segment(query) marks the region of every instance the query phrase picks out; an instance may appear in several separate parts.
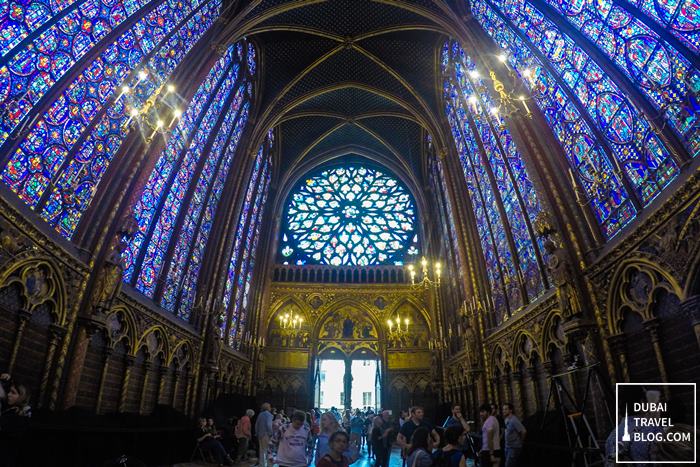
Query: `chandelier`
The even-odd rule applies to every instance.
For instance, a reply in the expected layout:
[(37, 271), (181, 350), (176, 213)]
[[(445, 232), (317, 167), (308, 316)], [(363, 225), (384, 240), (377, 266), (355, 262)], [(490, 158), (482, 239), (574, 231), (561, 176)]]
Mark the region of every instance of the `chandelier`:
[(397, 311), (396, 317), (387, 319), (387, 323), (389, 330), (389, 337), (395, 338), (397, 337), (401, 337), (408, 334), (408, 328), (410, 321), (408, 317), (401, 318)]
[(433, 287), (438, 288), (440, 285), (442, 271), (440, 262), (434, 262), (432, 265), (432, 275), (430, 269), (430, 264), (424, 256), (420, 263), (421, 265), (422, 277), (420, 281), (416, 282), (416, 269), (414, 265), (408, 265), (411, 281), (411, 286), (416, 289), (427, 289)]
[(137, 125), (146, 144), (150, 144), (158, 133), (165, 135), (171, 130), (182, 115), (182, 110), (178, 107), (182, 100), (177, 94), (175, 84), (164, 82), (156, 87), (157, 74), (145, 68), (137, 72), (137, 80), (132, 85), (123, 85), (115, 102), (122, 101), (129, 117), (123, 124), (124, 131), (128, 131), (132, 125)]
[(280, 326), (283, 330), (300, 330), (303, 322), (304, 321), (303, 317), (297, 314), (291, 315), (289, 312), (279, 316)]

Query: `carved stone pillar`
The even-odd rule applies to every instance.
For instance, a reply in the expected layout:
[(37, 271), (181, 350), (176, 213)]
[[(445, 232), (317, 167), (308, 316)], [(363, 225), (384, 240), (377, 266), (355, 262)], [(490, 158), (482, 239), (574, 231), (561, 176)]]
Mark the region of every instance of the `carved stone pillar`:
[(687, 315), (694, 330), (698, 344), (698, 350), (700, 350), (700, 295), (694, 295), (681, 302), (681, 311)]
[(186, 389), (184, 405), (184, 413), (191, 416), (194, 413), (192, 397), (193, 390), (194, 380), (193, 374), (189, 371), (186, 372), (185, 379)]
[(179, 369), (175, 369), (174, 372), (173, 384), (171, 400), (170, 406), (176, 409), (177, 397), (179, 387), (180, 383), (180, 379), (182, 378), (182, 373)]
[(495, 395), (494, 402), (499, 405), (503, 403), (502, 390), (502, 386), (501, 381), (503, 381), (503, 375), (499, 376), (501, 377), (495, 376), (491, 379), (491, 383), (493, 388), (493, 394)]
[[(662, 383), (668, 382), (667, 372), (660, 343), (660, 338), (658, 330), (659, 324), (658, 318), (654, 318), (654, 319), (643, 322), (643, 325), (649, 334), (654, 351)], [(671, 396), (667, 386), (664, 386), (664, 392), (667, 399)]]
[(629, 382), (629, 371), (627, 363), (627, 358), (625, 346), (626, 340), (626, 336), (621, 333), (607, 338), (609, 345), (612, 354), (617, 356), (618, 367), (621, 373), (621, 377), (622, 382)]
[(85, 360), (91, 339), (95, 332), (104, 326), (104, 318), (100, 315), (96, 315), (89, 318), (78, 318), (77, 332), (73, 349), (70, 359), (63, 398), (63, 408), (66, 409), (74, 405), (77, 397), (80, 381)]
[(151, 373), (151, 362), (147, 360), (143, 362), (144, 374), (143, 382), (141, 387), (139, 403), (139, 414), (146, 415), (145, 411), (147, 396), (147, 390)]
[(133, 367), (135, 362), (135, 357), (130, 355), (125, 356), (125, 369), (120, 390), (119, 406), (118, 407), (119, 412), (125, 412), (127, 408), (129, 385), (131, 373)]
[[(543, 374), (545, 383), (544, 387), (538, 383), (540, 387), (540, 394), (542, 403), (541, 407), (544, 413), (548, 410), (550, 404), (553, 404), (553, 400), (550, 402), (550, 392), (551, 382), (552, 368), (552, 361), (546, 361), (542, 363)], [(549, 385), (545, 382), (549, 381)]]
[(535, 366), (531, 366), (526, 369), (527, 374), (529, 377), (529, 385), (528, 389), (531, 395), (531, 399), (533, 404), (532, 411), (534, 413), (542, 409), (540, 397), (539, 385), (538, 378), (537, 369)]
[(522, 373), (519, 371), (512, 371), (511, 374), (512, 403), (514, 406), (516, 413), (525, 414), (525, 409), (523, 401), (522, 384)]
[(25, 310), (20, 310), (18, 313), (18, 325), (17, 329), (15, 333), (13, 345), (8, 365), (7, 371), (10, 375), (14, 372), (14, 368), (16, 361), (17, 356), (25, 328), (31, 317), (31, 313)]
[(164, 394), (165, 384), (167, 380), (168, 372), (168, 367), (162, 364), (158, 369), (158, 386), (156, 400), (156, 405), (161, 403), (161, 399)]
[(104, 387), (106, 379), (108, 372), (109, 360), (111, 356), (113, 351), (113, 347), (106, 346), (103, 351), (103, 364), (100, 373), (97, 398), (95, 410), (96, 414), (100, 414), (103, 398)]
[[(43, 407), (45, 402), (51, 373), (54, 365), (54, 358), (56, 350), (61, 344), (66, 333), (65, 328), (51, 323), (49, 326), (49, 340), (40, 387), (38, 398), (38, 406)], [(59, 382), (54, 380), (53, 385), (59, 384)]]

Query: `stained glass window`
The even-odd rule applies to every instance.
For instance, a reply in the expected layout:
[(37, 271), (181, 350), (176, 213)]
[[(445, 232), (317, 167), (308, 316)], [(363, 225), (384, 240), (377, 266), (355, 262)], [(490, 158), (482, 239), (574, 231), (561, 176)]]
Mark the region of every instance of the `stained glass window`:
[(495, 105), (475, 65), (458, 43), (447, 43), (443, 50), (443, 84), (447, 115), (459, 154), (476, 218), (484, 255), (497, 311), (501, 315), (508, 310), (514, 310), (538, 296), (544, 289), (544, 275), (541, 257), (542, 246), (537, 243), (531, 222), (541, 209), (534, 186), (530, 180), (521, 156), (505, 124), (494, 110)]
[[(88, 62), (64, 90), (45, 106), (19, 109), (12, 120), (3, 120), (3, 132), (8, 134), (23, 119), (30, 121), (24, 129), (26, 136), (17, 140), (8, 139), (2, 149), (13, 153), (2, 173), (2, 179), (23, 201), (36, 210), (66, 238), (71, 238), (82, 214), (90, 204), (100, 180), (128, 133), (128, 116), (123, 99), (117, 99), (117, 92), (124, 83), (134, 88), (134, 97), (142, 103), (165, 81), (187, 53), (215, 21), (220, 7), (220, 0), (201, 1), (195, 0), (186, 2), (155, 2), (140, 10), (138, 2), (119, 3), (116, 11), (137, 12), (126, 21), (123, 13), (112, 19), (121, 23), (119, 36), (108, 30), (99, 42), (89, 42), (91, 36), (78, 31), (71, 52), (83, 54), (94, 45), (102, 49), (92, 61)], [(51, 67), (44, 54), (37, 54), (39, 47), (28, 44), (26, 50), (28, 72), (34, 73), (45, 65)], [(72, 14), (85, 14), (94, 20), (104, 9), (96, 2), (87, 2), (56, 21), (58, 26)], [(77, 29), (98, 26), (87, 19), (77, 26), (71, 22), (60, 29), (62, 34)], [(63, 47), (64, 40), (42, 35), (41, 45), (50, 48)], [(49, 95), (49, 87), (35, 87), (31, 91)], [(35, 102), (35, 94), (27, 94), (25, 107)], [(137, 71), (148, 71), (146, 79), (139, 77)], [(12, 51), (25, 50), (22, 43)], [(10, 82), (0, 78), (1, 87)], [(66, 58), (63, 64), (68, 67), (72, 62)], [(50, 83), (57, 81), (60, 76), (56, 74)], [(65, 67), (55, 72), (66, 73)], [(7, 98), (6, 93), (0, 93), (0, 98)], [(93, 30), (92, 34), (104, 34)]]
[(234, 233), (223, 300), (223, 309), (219, 320), (222, 336), (226, 336), (226, 343), (235, 348), (240, 348), (245, 333), (249, 306), (249, 294), (253, 278), (256, 251), (260, 236), (260, 226), (267, 198), (272, 169), (271, 164), (270, 152), (272, 148), (273, 134), (269, 132), (266, 142), (260, 147), (256, 156), (246, 190), (236, 229)]
[[(683, 102), (690, 90), (700, 89), (700, 73), (682, 54), (639, 19), (634, 17), (624, 4), (614, 4), (612, 0), (591, 2), (561, 2), (557, 0), (545, 0), (553, 7), (601, 51), (624, 73), (634, 82), (638, 90), (655, 106), (657, 111), (662, 112), (666, 121), (684, 141), (687, 150), (693, 157), (700, 153), (700, 127), (697, 115), (687, 113), (683, 107)], [(539, 0), (534, 0), (530, 6), (529, 2), (509, 3), (509, 14), (518, 9), (525, 14), (531, 14), (527, 11), (532, 9), (532, 13), (539, 13), (534, 6)]]
[(627, 3), (636, 7), (649, 17), (668, 30), (686, 46), (696, 53), (700, 53), (700, 4), (695, 0), (626, 0)]
[[(615, 175), (634, 189), (634, 194), (643, 206), (652, 201), (677, 175), (679, 171), (669, 152), (644, 115), (636, 109), (622, 90), (584, 50), (554, 24), (529, 4), (522, 9), (506, 7), (501, 1), (477, 0), (471, 3), (474, 16), (492, 36), (504, 35), (499, 28), (514, 32), (510, 39), (517, 36), (518, 40), (500, 44), (510, 52), (510, 63), (519, 62), (521, 77), (525, 69), (529, 70), (528, 76), (532, 76), (531, 66), (543, 66), (539, 60), (534, 64), (525, 58), (523, 48), (530, 50), (533, 54), (546, 59), (545, 68), (555, 75), (563, 93), (570, 97), (574, 106), (582, 112), (587, 123), (595, 128), (599, 136), (595, 138), (620, 166)], [(606, 191), (616, 182), (609, 180), (610, 175), (599, 172), (594, 178), (593, 185)]]
[(249, 73), (245, 65), (247, 48), (240, 42), (228, 48), (221, 58), (215, 62), (195, 93), (177, 126), (168, 139), (147, 182), (142, 195), (135, 205), (134, 212), (138, 228), (123, 255), (125, 265), (124, 280), (135, 285), (138, 290), (181, 318), (187, 320), (195, 300), (199, 271), (224, 185), (229, 175), (243, 130), (247, 122), (252, 98)]
[(287, 201), (285, 211), (285, 225), (282, 232), (280, 259), (283, 263), (302, 264), (356, 265), (401, 264), (418, 254), (415, 204), (409, 192), (397, 178), (381, 170), (357, 164), (352, 164), (345, 167), (331, 168), (308, 176), (297, 185)]

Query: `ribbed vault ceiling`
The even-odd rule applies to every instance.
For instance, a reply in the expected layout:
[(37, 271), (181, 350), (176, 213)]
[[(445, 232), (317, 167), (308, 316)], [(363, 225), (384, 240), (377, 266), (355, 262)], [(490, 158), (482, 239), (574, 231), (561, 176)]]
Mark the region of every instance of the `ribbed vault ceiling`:
[(236, 11), (236, 19), (226, 26), (225, 39), (233, 40), (243, 35), (253, 39), (259, 47), (263, 77), (256, 131), (258, 136), (271, 127), (277, 127), (281, 146), (279, 166), (283, 175), (302, 167), (307, 168), (328, 155), (345, 151), (379, 155), (392, 161), (421, 186), (421, 145), (426, 133), (436, 134), (441, 116), (436, 89), (436, 63), (437, 51), (444, 39), (441, 26), (434, 20), (442, 14), (432, 1), (313, 0), (309, 1), (280, 1), (244, 2)]

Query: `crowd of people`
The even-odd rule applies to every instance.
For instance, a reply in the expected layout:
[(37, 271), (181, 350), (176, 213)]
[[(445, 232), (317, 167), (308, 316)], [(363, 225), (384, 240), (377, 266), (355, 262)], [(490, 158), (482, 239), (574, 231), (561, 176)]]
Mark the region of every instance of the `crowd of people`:
[(2, 454), (0, 463), (5, 463), (2, 465), (15, 465), (18, 454), (17, 439), (27, 429), (29, 418), (31, 417), (30, 394), (26, 386), (22, 383), (12, 378), (10, 374), (4, 373), (0, 375), (0, 452)]
[(514, 414), (512, 404), (504, 404), (500, 413), (495, 405), (481, 406), (481, 431), (476, 433), (473, 421), (466, 421), (459, 405), (453, 405), (451, 414), (441, 426), (434, 426), (424, 418), (424, 409), (418, 406), (412, 407), (395, 418), (390, 410), (375, 411), (370, 408), (340, 411), (334, 407), (323, 413), (317, 408), (308, 412), (294, 411), (289, 418), (284, 412), (273, 409), (269, 403), (264, 403), (253, 424), (254, 411), (250, 409), (235, 423), (235, 445), (228, 447), (210, 420), (201, 419), (197, 439), (199, 447), (209, 452), (220, 464), (229, 465), (250, 459), (253, 436), (257, 439), (257, 463), (252, 467), (306, 467), (310, 465), (317, 467), (347, 467), (358, 459), (363, 451), (376, 467), (388, 467), (392, 452), (401, 457), (402, 467), (465, 467), (469, 466), (492, 467), (500, 466), (517, 467), (526, 433), (524, 426)]

